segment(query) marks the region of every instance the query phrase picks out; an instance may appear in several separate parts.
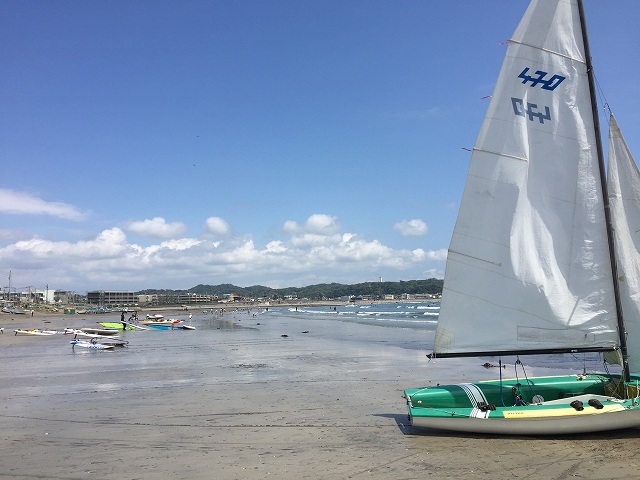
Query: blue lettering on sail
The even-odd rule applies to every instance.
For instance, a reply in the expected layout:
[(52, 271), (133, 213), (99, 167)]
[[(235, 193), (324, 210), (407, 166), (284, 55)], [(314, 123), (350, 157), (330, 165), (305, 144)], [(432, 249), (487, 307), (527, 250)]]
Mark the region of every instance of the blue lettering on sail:
[(519, 78), (523, 79), (522, 83), (525, 84), (528, 82), (531, 82), (531, 87), (536, 87), (539, 83), (542, 89), (547, 90), (553, 91), (566, 77), (555, 74), (545, 81), (548, 72), (537, 70), (535, 73), (536, 77), (528, 75), (529, 69), (527, 66), (520, 74), (518, 77)]
[(537, 104), (529, 103), (527, 102), (525, 107), (524, 101), (521, 99), (511, 97), (512, 104), (515, 114), (519, 116), (528, 117), (532, 122), (536, 117), (542, 125), (545, 120), (551, 120), (551, 117), (549, 107), (545, 106), (545, 112), (538, 111), (538, 107)]

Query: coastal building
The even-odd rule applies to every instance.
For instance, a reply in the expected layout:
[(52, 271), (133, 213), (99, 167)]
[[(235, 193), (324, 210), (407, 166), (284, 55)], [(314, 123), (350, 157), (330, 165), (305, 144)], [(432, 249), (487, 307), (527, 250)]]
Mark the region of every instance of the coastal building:
[(30, 287), (26, 287), (29, 289), (22, 291), (15, 291), (9, 292), (6, 290), (0, 292), (0, 302), (4, 304), (12, 304), (33, 305), (53, 303), (54, 299), (54, 291), (33, 289)]
[(156, 294), (146, 294), (142, 295), (138, 295), (138, 304), (141, 305), (157, 305), (158, 303), (158, 295)]
[(441, 293), (431, 294), (426, 293), (420, 294), (411, 294), (403, 293), (399, 298), (403, 300), (439, 300), (441, 297)]
[(151, 294), (137, 295), (137, 303), (141, 305), (157, 306), (158, 305), (180, 305), (205, 304), (214, 303), (218, 301), (217, 297), (206, 295), (192, 293), (178, 292), (163, 294)]
[(74, 291), (55, 290), (53, 293), (53, 303), (60, 304), (71, 305), (75, 305), (85, 303), (86, 299), (83, 295), (78, 294)]
[(119, 306), (134, 305), (138, 302), (138, 297), (135, 292), (131, 291), (92, 291), (87, 293), (87, 301), (90, 305), (111, 306)]

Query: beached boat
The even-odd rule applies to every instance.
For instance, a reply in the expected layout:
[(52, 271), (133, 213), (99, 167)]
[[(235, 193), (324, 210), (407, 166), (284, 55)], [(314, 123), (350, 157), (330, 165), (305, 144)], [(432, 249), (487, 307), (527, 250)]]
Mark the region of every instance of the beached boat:
[(33, 329), (15, 329), (14, 332), (15, 336), (20, 335), (46, 336), (49, 336), (54, 335), (59, 332), (51, 330)]
[(146, 326), (151, 327), (157, 329), (175, 329), (182, 328), (184, 321), (177, 319), (162, 319), (154, 321), (146, 320), (142, 322)]
[[(106, 328), (114, 329), (123, 330), (122, 322), (97, 322), (101, 325)], [(126, 330), (147, 330), (147, 328), (143, 326), (134, 324), (129, 322), (125, 322), (126, 326)]]
[(141, 323), (145, 325), (156, 326), (160, 326), (165, 325), (171, 327), (171, 325), (177, 325), (183, 323), (184, 323), (184, 321), (179, 319), (165, 319), (161, 318), (163, 319), (149, 320), (142, 320)]
[(115, 349), (114, 345), (110, 345), (99, 343), (94, 343), (86, 341), (80, 340), (74, 340), (69, 343), (72, 345), (72, 348), (79, 347), (90, 349), (97, 349), (101, 350), (110, 349)]
[[(120, 322), (99, 322), (97, 323), (106, 328), (111, 329), (123, 330), (124, 325)], [(127, 322), (125, 322), (126, 326), (126, 330), (135, 330), (136, 326)]]
[(6, 306), (1, 309), (1, 310), (3, 313), (14, 314), (25, 314), (28, 312), (25, 310), (19, 310), (12, 307), (8, 307)]
[(99, 343), (107, 345), (122, 346), (126, 346), (129, 342), (119, 337), (115, 336), (106, 336), (86, 333), (81, 331), (77, 331), (74, 336), (74, 340), (86, 341), (90, 343)]
[(523, 368), (518, 355), (599, 352), (609, 364), (621, 365), (621, 373), (528, 377), (525, 370), (519, 379), (500, 379), (494, 381), (434, 386), (404, 390), (412, 426), (494, 434), (555, 434), (591, 432), (640, 426), (639, 382), (640, 378), (640, 255), (632, 238), (640, 229), (640, 175), (612, 114), (610, 118), (608, 168), (605, 172), (592, 68), (581, 0), (533, 0), (513, 35), (473, 153), (457, 220), (448, 253), (441, 306), (431, 358), (492, 356), (499, 366), (504, 356), (516, 356), (516, 366)]
[(189, 322), (188, 326), (186, 323), (181, 324), (179, 328), (181, 328), (184, 330), (196, 330), (196, 328), (191, 324), (192, 322), (192, 314), (189, 314)]
[(102, 335), (109, 336), (114, 335), (118, 335), (119, 331), (117, 329), (111, 328), (98, 328), (88, 327), (84, 327), (80, 329), (80, 330), (85, 333)]
[(147, 314), (146, 317), (147, 320), (159, 320), (164, 318), (164, 316), (160, 314)]

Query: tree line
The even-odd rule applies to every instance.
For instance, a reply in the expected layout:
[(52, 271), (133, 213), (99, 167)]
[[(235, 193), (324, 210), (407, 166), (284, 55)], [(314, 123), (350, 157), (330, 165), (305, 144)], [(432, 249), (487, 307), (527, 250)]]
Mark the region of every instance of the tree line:
[(432, 278), (424, 280), (415, 280), (392, 282), (368, 282), (348, 285), (336, 283), (311, 285), (304, 287), (289, 287), (277, 289), (259, 285), (244, 287), (240, 287), (232, 284), (206, 285), (201, 284), (186, 290), (144, 290), (136, 293), (141, 295), (181, 293), (194, 293), (200, 295), (209, 295), (222, 297), (226, 294), (236, 294), (249, 298), (283, 298), (287, 297), (306, 298), (310, 300), (324, 300), (350, 296), (360, 297), (365, 296), (375, 299), (379, 299), (387, 295), (416, 294), (438, 294), (442, 292), (443, 280)]

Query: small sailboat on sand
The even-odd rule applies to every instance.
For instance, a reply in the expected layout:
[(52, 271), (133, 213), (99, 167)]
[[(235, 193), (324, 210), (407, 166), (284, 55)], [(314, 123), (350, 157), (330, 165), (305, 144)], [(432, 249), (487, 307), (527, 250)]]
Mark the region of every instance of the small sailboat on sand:
[(105, 344), (87, 341), (81, 340), (74, 340), (70, 342), (72, 349), (76, 347), (99, 350), (110, 350), (114, 349), (115, 345), (111, 344)]
[(151, 327), (157, 329), (175, 329), (180, 328), (184, 321), (179, 319), (166, 319), (160, 318), (162, 319), (150, 320), (143, 320), (141, 323), (148, 327)]
[(22, 335), (43, 336), (49, 336), (54, 335), (58, 332), (52, 330), (38, 329), (14, 329), (14, 336)]
[(496, 357), (525, 355), (600, 352), (608, 363), (622, 365), (621, 374), (608, 373), (503, 379), (500, 367), (500, 380), (407, 389), (405, 394), (412, 426), (492, 434), (554, 434), (591, 432), (640, 426), (640, 256), (634, 240), (640, 230), (640, 175), (613, 116), (610, 121), (609, 170), (605, 172), (593, 75), (582, 0), (533, 0), (513, 35), (482, 127), (472, 154), (469, 171), (448, 254), (442, 300), (431, 358), (464, 357)]

